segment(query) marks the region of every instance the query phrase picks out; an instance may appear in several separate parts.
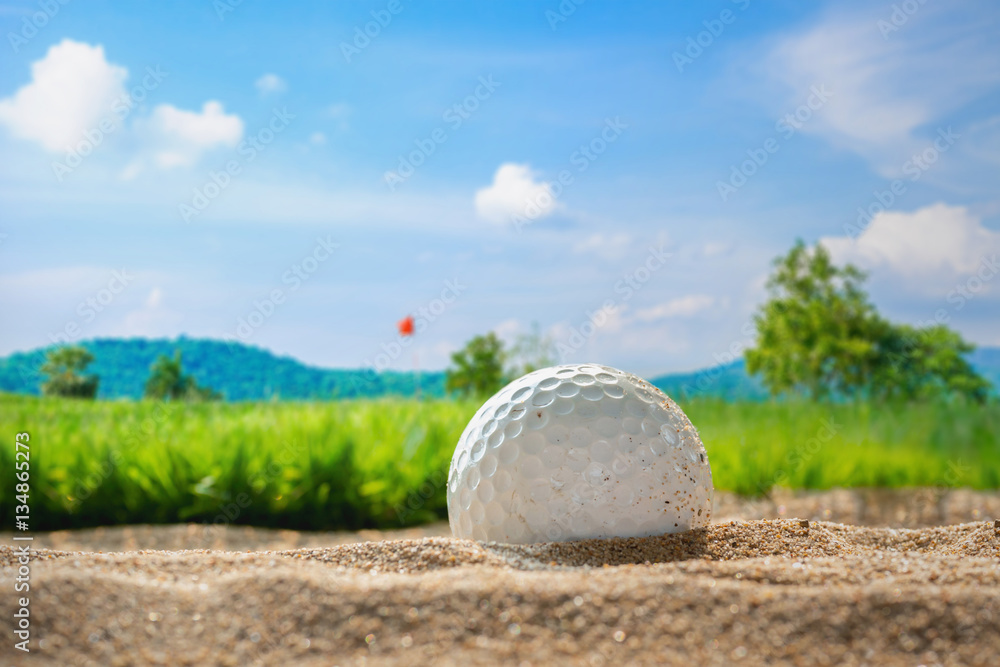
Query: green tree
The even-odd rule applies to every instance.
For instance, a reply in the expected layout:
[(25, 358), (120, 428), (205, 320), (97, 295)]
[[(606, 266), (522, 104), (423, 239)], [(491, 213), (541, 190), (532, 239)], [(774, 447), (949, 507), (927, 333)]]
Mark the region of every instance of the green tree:
[(82, 376), (86, 368), (93, 360), (93, 355), (85, 348), (81, 346), (60, 347), (50, 351), (46, 355), (46, 360), (41, 368), (41, 373), (47, 375), (48, 379), (42, 384), (42, 391), (43, 395), (95, 399), (99, 382), (99, 378), (95, 375)]
[(878, 345), (883, 358), (872, 379), (872, 395), (879, 398), (925, 399), (947, 394), (964, 396), (977, 402), (986, 401), (991, 384), (976, 372), (965, 357), (976, 349), (956, 332), (943, 325), (921, 328), (904, 325), (888, 327), (886, 335)]
[(146, 397), (164, 400), (217, 400), (221, 396), (212, 389), (198, 386), (194, 378), (183, 373), (181, 352), (177, 350), (173, 358), (162, 355), (151, 365), (151, 372), (146, 384), (145, 391)]
[(464, 348), (451, 356), (453, 366), (446, 370), (446, 390), (468, 396), (484, 397), (493, 394), (507, 382), (504, 372), (506, 354), (503, 343), (492, 331), (491, 332), (485, 335), (476, 336), (468, 342)]
[(748, 372), (762, 374), (764, 382), (772, 394), (802, 388), (817, 400), (834, 392), (851, 394), (866, 383), (878, 358), (875, 341), (884, 334), (878, 330), (884, 325), (861, 287), (865, 275), (854, 266), (836, 267), (823, 245), (809, 250), (800, 239), (789, 253), (775, 261), (775, 270), (768, 280), (769, 299), (754, 317), (757, 330), (757, 346), (745, 352)]
[(815, 400), (833, 396), (918, 399), (951, 393), (977, 400), (984, 400), (989, 384), (974, 371), (963, 356), (975, 349), (955, 332), (942, 325), (923, 329), (893, 324), (880, 316), (861, 286), (866, 276), (854, 266), (836, 267), (822, 244), (808, 249), (800, 239), (787, 255), (775, 259), (775, 269), (768, 281), (769, 299), (756, 314), (757, 346), (744, 352), (749, 373), (760, 373), (771, 394), (802, 389)]
[(507, 374), (512, 379), (555, 364), (555, 347), (552, 338), (542, 334), (538, 323), (534, 322), (529, 333), (519, 335), (507, 356), (508, 369)]

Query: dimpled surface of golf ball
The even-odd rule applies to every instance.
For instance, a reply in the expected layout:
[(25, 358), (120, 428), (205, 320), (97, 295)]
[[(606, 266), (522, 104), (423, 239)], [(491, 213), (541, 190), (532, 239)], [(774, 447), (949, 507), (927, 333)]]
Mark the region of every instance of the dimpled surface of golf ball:
[(528, 543), (596, 538), (645, 536), (684, 531), (709, 524), (714, 489), (707, 455), (696, 429), (675, 402), (647, 382), (631, 374), (596, 364), (571, 364), (541, 369), (513, 381), (486, 402), (464, 430), (451, 462), (447, 491), (449, 521), (455, 537), (510, 543)]

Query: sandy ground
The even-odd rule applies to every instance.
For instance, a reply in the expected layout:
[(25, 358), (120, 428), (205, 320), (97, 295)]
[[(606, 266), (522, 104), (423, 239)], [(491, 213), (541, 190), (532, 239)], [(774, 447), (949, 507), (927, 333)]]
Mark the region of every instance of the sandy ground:
[[(261, 665), (450, 664), (969, 665), (1000, 665), (1000, 522), (1000, 495), (926, 490), (894, 493), (837, 491), (820, 494), (782, 494), (754, 504), (721, 495), (716, 504), (717, 522), (707, 529), (681, 535), (517, 547), (448, 539), (443, 523), (409, 531), (315, 534), (236, 528), (206, 530), (201, 526), (134, 527), (37, 534), (31, 564), (32, 654), (14, 652), (8, 630), (0, 647), (0, 665)], [(13, 587), (18, 568), (9, 533), (0, 537), (0, 614), (10, 620), (17, 606)]]

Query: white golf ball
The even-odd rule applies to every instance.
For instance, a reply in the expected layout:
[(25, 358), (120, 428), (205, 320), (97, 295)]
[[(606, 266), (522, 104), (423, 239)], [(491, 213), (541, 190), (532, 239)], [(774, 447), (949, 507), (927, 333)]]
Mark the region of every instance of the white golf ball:
[(596, 364), (571, 364), (541, 369), (515, 380), (489, 399), (471, 420), (456, 447), (448, 478), (448, 511), (452, 532), (456, 537), (510, 543), (528, 543), (610, 537), (635, 537), (677, 532), (708, 525), (712, 507), (713, 485), (707, 454), (694, 427), (676, 403), (658, 389), (632, 374)]

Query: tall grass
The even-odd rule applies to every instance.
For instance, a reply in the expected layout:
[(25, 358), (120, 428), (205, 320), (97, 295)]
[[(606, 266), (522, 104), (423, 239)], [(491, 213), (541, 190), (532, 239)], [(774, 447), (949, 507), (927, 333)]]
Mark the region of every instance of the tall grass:
[(708, 451), (716, 487), (749, 495), (760, 495), (777, 485), (794, 488), (944, 486), (965, 486), (983, 489), (1000, 488), (1000, 405), (994, 403), (986, 406), (959, 404), (821, 404), (802, 402), (737, 403), (702, 401), (685, 406), (687, 414), (698, 428)]
[[(36, 530), (127, 523), (208, 522), (318, 529), (401, 526), (446, 516), (445, 478), (454, 444), (479, 405), (473, 402), (389, 400), (318, 403), (164, 404), (149, 402), (93, 402), (0, 395), (0, 472), (0, 516), (7, 531), (14, 522), (14, 433), (26, 430), (31, 434), (31, 527)], [(807, 403), (731, 403), (703, 401), (684, 406), (707, 446), (716, 487), (746, 494), (764, 494), (774, 485), (795, 487), (955, 485), (982, 488), (1000, 488), (1000, 406), (950, 405), (873, 406), (868, 404), (822, 405)]]
[(31, 436), (31, 509), (34, 529), (141, 522), (224, 521), (295, 528), (359, 528), (425, 521), (445, 514), (444, 484), (453, 445), (479, 405), (451, 402), (382, 401), (314, 403), (186, 404), (57, 400), (5, 395), (0, 398), (0, 432), (7, 433), (10, 446), (0, 448), (0, 470), (11, 479), (0, 482), (0, 513), (6, 526), (13, 526), (13, 433), (27, 430)]

